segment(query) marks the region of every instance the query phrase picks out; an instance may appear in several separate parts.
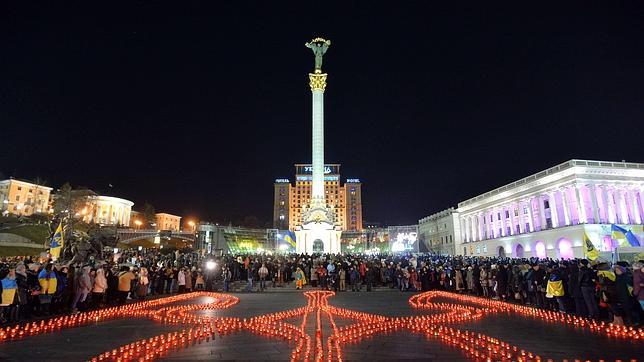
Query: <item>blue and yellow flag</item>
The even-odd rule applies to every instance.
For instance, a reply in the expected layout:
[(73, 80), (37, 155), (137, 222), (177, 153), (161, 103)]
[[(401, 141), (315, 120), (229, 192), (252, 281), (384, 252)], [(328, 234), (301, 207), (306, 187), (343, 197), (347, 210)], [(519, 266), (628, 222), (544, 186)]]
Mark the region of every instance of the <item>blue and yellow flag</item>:
[(599, 256), (599, 251), (596, 249), (586, 233), (585, 231), (584, 233), (584, 255), (590, 260), (594, 260), (598, 258)]
[(15, 278), (9, 278), (8, 276), (1, 280), (2, 287), (1, 304), (5, 306), (13, 304), (15, 298), (15, 294), (17, 289), (17, 283)]
[(292, 231), (288, 230), (285, 234), (284, 236), (284, 240), (289, 243), (292, 247), (296, 247), (296, 237), (294, 233)]
[(547, 284), (546, 293), (551, 295), (555, 297), (560, 297), (565, 295), (563, 294), (565, 294), (562, 280), (557, 280), (555, 281), (548, 281)]
[(62, 224), (62, 220), (56, 230), (52, 238), (50, 246), (50, 253), (53, 258), (57, 258), (60, 257), (60, 253), (63, 247), (64, 241), (64, 233)]
[(637, 247), (641, 245), (638, 239), (631, 230), (627, 230), (617, 225), (613, 224), (611, 226), (611, 238), (618, 241), (620, 247), (626, 246), (630, 246)]

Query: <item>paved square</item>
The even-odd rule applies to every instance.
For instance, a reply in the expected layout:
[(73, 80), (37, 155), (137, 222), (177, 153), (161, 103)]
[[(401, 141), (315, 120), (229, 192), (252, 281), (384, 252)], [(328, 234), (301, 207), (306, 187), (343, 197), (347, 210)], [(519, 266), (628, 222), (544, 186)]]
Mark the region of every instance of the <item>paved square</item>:
[(74, 319), (53, 319), (53, 331), (43, 331), (50, 322), (21, 327), (27, 337), (11, 339), (11, 333), (21, 329), (6, 329), (0, 347), (0, 359), (11, 361), (57, 360), (64, 361), (109, 360), (138, 360), (144, 358), (178, 361), (201, 360), (315, 360), (318, 356), (324, 360), (380, 360), (466, 360), (489, 357), (493, 360), (505, 358), (513, 360), (536, 358), (595, 360), (628, 360), (640, 357), (641, 339), (615, 335), (618, 331), (597, 330), (582, 320), (575, 322), (570, 317), (542, 312), (534, 317), (529, 315), (530, 309), (499, 302), (439, 292), (417, 294), (386, 291), (351, 293), (274, 291), (248, 294), (188, 294), (130, 305), (111, 311), (82, 313)]

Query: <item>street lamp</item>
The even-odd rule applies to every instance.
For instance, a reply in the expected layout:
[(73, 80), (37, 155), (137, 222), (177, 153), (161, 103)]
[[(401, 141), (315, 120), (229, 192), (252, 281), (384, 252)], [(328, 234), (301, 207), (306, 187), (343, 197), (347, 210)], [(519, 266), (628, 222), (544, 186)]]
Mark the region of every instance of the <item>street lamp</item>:
[(192, 227), (193, 231), (193, 234), (196, 230), (196, 225), (194, 221), (189, 221), (188, 224)]
[(142, 224), (143, 223), (139, 220), (135, 220), (135, 222), (134, 222), (136, 225), (137, 226), (137, 230), (141, 228), (140, 227)]

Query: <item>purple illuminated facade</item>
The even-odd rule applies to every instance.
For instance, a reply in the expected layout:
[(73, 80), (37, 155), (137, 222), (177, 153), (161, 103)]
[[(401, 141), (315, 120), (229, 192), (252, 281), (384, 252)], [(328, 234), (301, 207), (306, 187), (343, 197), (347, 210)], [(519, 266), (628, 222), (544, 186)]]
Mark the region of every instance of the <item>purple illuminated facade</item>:
[(605, 243), (605, 235), (611, 224), (623, 225), (642, 240), (642, 221), (644, 217), (644, 164), (640, 163), (571, 160), (538, 173), (460, 203), (458, 207), (461, 239), (455, 254), (477, 255), (542, 256), (563, 258), (580, 257), (583, 232), (588, 233), (596, 246), (603, 250), (615, 247), (614, 243)]

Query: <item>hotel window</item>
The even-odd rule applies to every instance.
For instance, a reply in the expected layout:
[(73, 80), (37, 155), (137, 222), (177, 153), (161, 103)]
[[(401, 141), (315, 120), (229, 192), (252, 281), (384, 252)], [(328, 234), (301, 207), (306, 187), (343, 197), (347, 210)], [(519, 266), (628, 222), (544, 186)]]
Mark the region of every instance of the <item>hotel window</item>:
[(528, 212), (528, 208), (525, 204), (523, 207), (523, 213), (525, 216)]
[(15, 201), (19, 201), (20, 197), (20, 195), (16, 195)]
[(514, 211), (514, 215), (517, 216), (518, 216), (518, 208), (515, 208)]
[(523, 229), (527, 232), (531, 231), (530, 230), (530, 228), (529, 223), (525, 223), (525, 228)]
[(501, 213), (499, 213), (497, 214), (498, 220), (501, 220)]
[(507, 209), (505, 212), (505, 218), (508, 219), (509, 217), (509, 212)]
[(490, 216), (490, 222), (493, 222), (493, 217), (491, 213)]
[(549, 202), (548, 200), (544, 200), (544, 208), (548, 208), (549, 209), (550, 207)]
[(510, 235), (511, 233), (511, 228), (508, 226), (506, 229), (506, 235)]
[(516, 227), (516, 233), (519, 234), (520, 232), (520, 225), (517, 224)]

